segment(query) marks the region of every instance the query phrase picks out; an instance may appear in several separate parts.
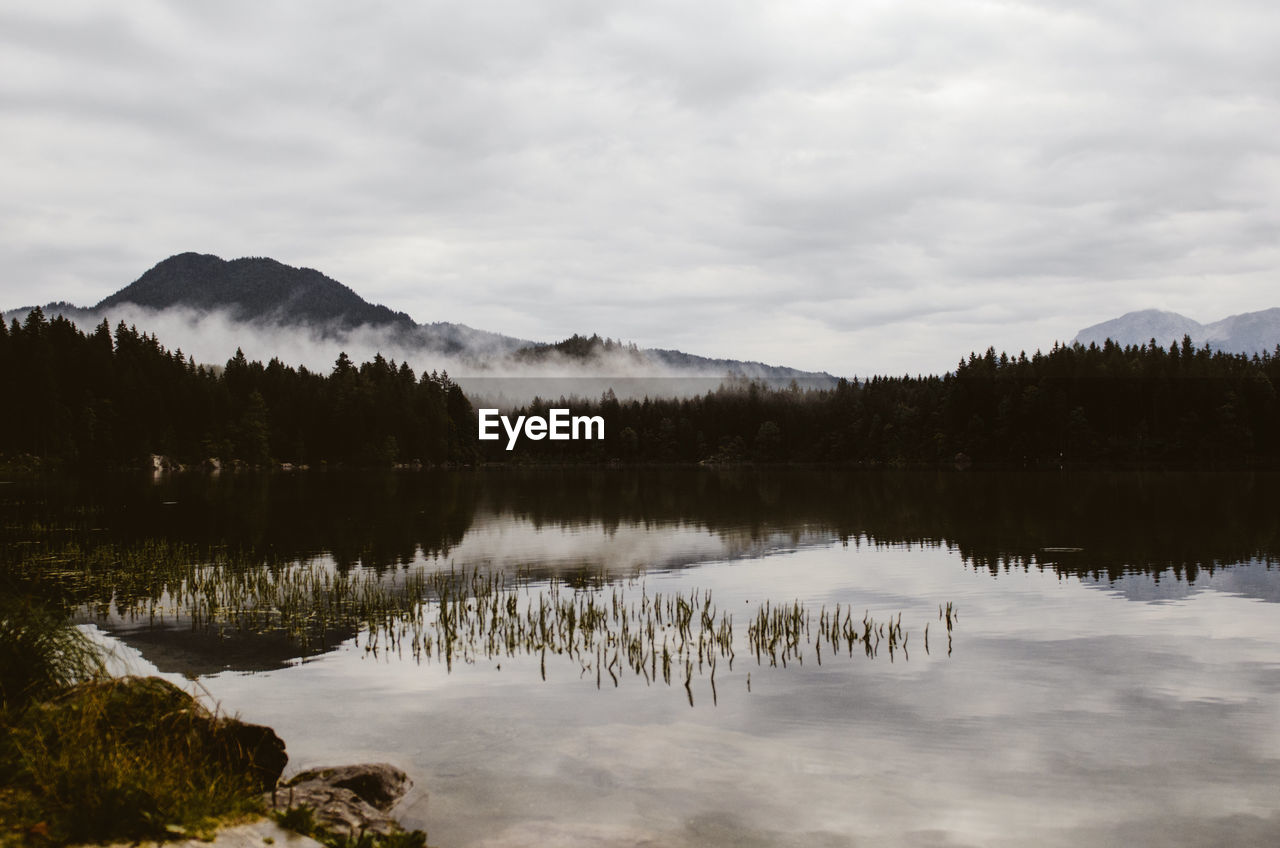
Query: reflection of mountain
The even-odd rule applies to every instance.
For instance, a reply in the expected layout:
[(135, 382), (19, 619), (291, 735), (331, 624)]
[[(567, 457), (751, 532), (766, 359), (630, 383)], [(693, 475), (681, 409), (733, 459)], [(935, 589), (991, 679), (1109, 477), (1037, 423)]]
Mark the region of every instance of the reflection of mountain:
[(1115, 578), (1087, 578), (1084, 584), (1117, 594), (1132, 601), (1168, 601), (1184, 599), (1203, 592), (1210, 591), (1250, 598), (1272, 603), (1280, 603), (1280, 573), (1274, 564), (1255, 559), (1235, 564), (1204, 568), (1191, 578), (1171, 573), (1157, 574), (1128, 573)]

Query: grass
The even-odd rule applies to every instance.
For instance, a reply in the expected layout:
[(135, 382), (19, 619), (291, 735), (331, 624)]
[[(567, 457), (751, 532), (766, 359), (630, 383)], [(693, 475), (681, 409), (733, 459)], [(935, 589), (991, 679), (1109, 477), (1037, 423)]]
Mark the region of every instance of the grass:
[(261, 812), (260, 788), (253, 778), (226, 761), (209, 742), (218, 718), (172, 685), (153, 677), (96, 681), (79, 684), (48, 701), (32, 704), (17, 717), (7, 717), (0, 746), (0, 766), (5, 774), (0, 802), (0, 820), (11, 824), (0, 836), (8, 844), (95, 842), (210, 834), (221, 824)]
[(173, 685), (155, 678), (107, 678), (98, 648), (62, 616), (28, 598), (7, 596), (0, 605), (0, 664), (5, 705), (0, 710), (0, 846), (43, 845), (209, 834), (222, 822), (255, 813), (261, 809), (260, 785), (219, 746), (219, 730), (226, 722)]
[(46, 698), (78, 682), (98, 678), (106, 673), (99, 649), (82, 631), (67, 624), (65, 615), (57, 613), (29, 598), (14, 594), (6, 586), (0, 600), (0, 711), (20, 710), (33, 701)]

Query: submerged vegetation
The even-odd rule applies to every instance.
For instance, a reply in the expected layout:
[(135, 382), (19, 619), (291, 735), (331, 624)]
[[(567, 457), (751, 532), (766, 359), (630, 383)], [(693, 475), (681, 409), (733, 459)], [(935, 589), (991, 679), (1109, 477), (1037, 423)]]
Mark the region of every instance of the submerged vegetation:
[[(52, 588), (96, 619), (243, 635), (284, 634), (303, 652), (317, 642), (323, 647), (352, 634), (369, 654), (393, 654), (452, 667), (484, 660), (500, 667), (502, 660), (535, 656), (545, 680), (549, 662), (567, 661), (580, 677), (617, 687), (628, 673), (647, 684), (683, 685), (692, 704), (694, 678), (708, 678), (715, 701), (718, 669), (732, 671), (740, 649), (758, 665), (775, 667), (804, 662), (810, 651), (818, 664), (841, 653), (875, 658), (885, 648), (890, 658), (909, 659), (907, 635), (900, 618), (878, 621), (866, 612), (855, 621), (852, 605), (813, 609), (797, 599), (781, 605), (767, 599), (745, 609), (751, 618), (743, 643), (735, 633), (734, 614), (717, 606), (710, 590), (651, 588), (645, 576), (610, 581), (601, 575), (538, 579), (528, 573), (434, 570), (421, 565), (387, 570), (335, 568), (329, 561), (262, 562), (221, 549), (201, 554), (195, 547), (152, 542), (133, 547), (68, 545), (38, 554), (28, 552), (19, 571), (27, 581)], [(928, 652), (927, 629), (919, 644)]]

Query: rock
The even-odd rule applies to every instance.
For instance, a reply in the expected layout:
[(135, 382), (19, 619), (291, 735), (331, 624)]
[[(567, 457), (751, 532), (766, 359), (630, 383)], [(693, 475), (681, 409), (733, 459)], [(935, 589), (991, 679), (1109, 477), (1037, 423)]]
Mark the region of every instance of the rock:
[(270, 848), (326, 848), (323, 844), (316, 840), (285, 829), (270, 819), (262, 819), (257, 821), (224, 827), (208, 838), (192, 838), (161, 842), (146, 840), (141, 841), (115, 842), (97, 848)]
[(263, 790), (275, 786), (288, 761), (285, 743), (270, 727), (242, 722), (234, 719), (224, 719), (216, 731), (216, 738), (224, 761), (236, 771), (251, 774)]
[(364, 833), (391, 835), (404, 832), (398, 823), (386, 813), (413, 785), (405, 773), (388, 764), (366, 764), (310, 769), (295, 776), (264, 797), (268, 808), (279, 812), (304, 806), (312, 810), (318, 824), (339, 835), (357, 839)]

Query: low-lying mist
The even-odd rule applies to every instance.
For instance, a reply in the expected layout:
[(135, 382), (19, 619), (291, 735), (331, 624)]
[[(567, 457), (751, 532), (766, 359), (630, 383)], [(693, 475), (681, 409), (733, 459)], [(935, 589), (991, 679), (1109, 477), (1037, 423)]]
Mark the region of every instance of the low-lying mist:
[[(86, 332), (105, 319), (112, 328), (122, 322), (156, 337), (162, 345), (194, 359), (199, 364), (220, 367), (240, 349), (248, 359), (266, 363), (274, 358), (290, 366), (328, 374), (342, 352), (356, 364), (381, 357), (409, 365), (416, 373), (445, 372), (462, 388), (474, 405), (508, 410), (537, 400), (597, 399), (610, 391), (619, 399), (697, 396), (716, 389), (727, 381), (787, 385), (794, 381), (802, 387), (828, 387), (831, 377), (775, 377), (760, 363), (673, 365), (644, 350), (622, 346), (600, 347), (587, 356), (567, 355), (548, 345), (538, 350), (536, 356), (518, 355), (520, 341), (456, 325), (363, 325), (355, 327), (279, 323), (275, 315), (252, 321), (237, 320), (228, 310), (203, 311), (180, 306), (160, 310), (125, 303), (103, 310), (70, 308), (46, 315), (50, 320), (60, 313)], [(6, 319), (26, 320), (26, 309), (6, 314)]]

